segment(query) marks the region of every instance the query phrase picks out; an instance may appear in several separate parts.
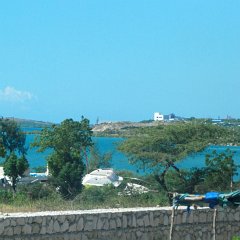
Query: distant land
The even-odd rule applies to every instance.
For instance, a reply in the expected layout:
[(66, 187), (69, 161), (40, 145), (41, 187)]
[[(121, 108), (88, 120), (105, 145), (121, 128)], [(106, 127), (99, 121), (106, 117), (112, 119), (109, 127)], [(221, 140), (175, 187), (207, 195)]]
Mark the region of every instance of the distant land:
[[(147, 127), (151, 127), (160, 125), (173, 124), (177, 122), (181, 122), (198, 121), (202, 121), (220, 125), (228, 127), (240, 126), (240, 119), (204, 119), (176, 117), (174, 121), (162, 121), (146, 120), (138, 122), (125, 121), (111, 122), (105, 122), (91, 125), (93, 132), (93, 136), (109, 136), (116, 137), (123, 136), (127, 137), (136, 131), (133, 130), (137, 128)], [(42, 121), (25, 119), (15, 118), (11, 117), (11, 118), (7, 117), (6, 119), (14, 120), (18, 123), (21, 128), (26, 129), (30, 129), (26, 131), (29, 132), (33, 131), (33, 134), (39, 128), (50, 127), (56, 123)]]
[(136, 122), (122, 121), (120, 122), (106, 122), (94, 125), (92, 129), (93, 131), (94, 136), (113, 136), (111, 137), (117, 136), (115, 137), (122, 136), (126, 136), (131, 135), (132, 130), (143, 127), (151, 127), (160, 125), (165, 124), (164, 122), (154, 121)]
[(8, 119), (13, 120), (17, 122), (21, 128), (40, 128), (49, 127), (53, 125), (53, 123), (49, 122), (40, 121), (34, 120), (22, 119), (16, 118), (10, 117), (12, 118), (10, 118), (8, 117), (4, 119)]
[[(150, 121), (134, 122), (127, 121), (111, 122), (106, 122), (98, 124), (92, 125), (91, 126), (93, 131), (93, 135), (96, 136), (104, 136), (108, 135), (115, 136), (121, 135), (125, 133), (129, 133), (130, 130), (141, 127), (147, 127), (156, 126), (160, 124), (165, 124), (160, 122), (154, 121), (152, 121), (148, 120)], [(29, 130), (34, 132), (39, 128), (50, 127), (54, 124), (56, 124), (56, 123), (34, 120), (15, 118), (11, 117), (11, 118), (8, 117), (4, 119), (8, 119), (16, 121), (21, 128), (25, 129), (29, 129)]]

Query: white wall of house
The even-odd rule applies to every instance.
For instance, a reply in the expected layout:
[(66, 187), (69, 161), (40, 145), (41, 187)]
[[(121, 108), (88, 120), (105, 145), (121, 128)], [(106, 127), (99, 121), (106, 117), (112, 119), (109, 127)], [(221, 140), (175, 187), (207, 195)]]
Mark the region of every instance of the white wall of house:
[(155, 112), (154, 115), (154, 121), (163, 121), (164, 119), (164, 115), (158, 112)]

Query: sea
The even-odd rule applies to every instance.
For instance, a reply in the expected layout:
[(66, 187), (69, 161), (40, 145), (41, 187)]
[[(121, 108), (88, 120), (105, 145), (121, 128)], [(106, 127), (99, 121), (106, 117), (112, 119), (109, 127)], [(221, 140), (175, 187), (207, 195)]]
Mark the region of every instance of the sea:
[[(93, 137), (93, 141), (101, 154), (103, 154), (108, 152), (112, 153), (112, 161), (111, 159), (112, 168), (119, 171), (124, 170), (130, 171), (138, 174), (143, 175), (149, 174), (149, 172), (146, 168), (146, 170), (139, 169), (138, 166), (130, 164), (127, 156), (117, 150), (117, 145), (121, 143), (124, 139), (123, 138), (103, 137)], [(196, 167), (200, 168), (205, 166), (205, 154), (211, 153), (215, 150), (218, 152), (223, 152), (228, 148), (234, 152), (234, 162), (240, 165), (240, 147), (232, 146), (209, 146), (205, 151), (191, 155), (180, 161), (176, 165), (180, 168), (184, 169), (188, 169)], [(37, 134), (27, 134), (26, 137), (27, 156), (30, 166), (32, 172), (35, 167), (46, 166), (47, 162), (47, 158), (52, 151), (49, 149), (42, 153), (38, 152), (36, 147), (32, 148), (31, 146)], [(22, 129), (26, 132), (30, 131), (31, 132), (35, 130), (40, 130), (35, 128), (33, 129)], [(240, 175), (240, 167), (239, 169), (239, 177)]]

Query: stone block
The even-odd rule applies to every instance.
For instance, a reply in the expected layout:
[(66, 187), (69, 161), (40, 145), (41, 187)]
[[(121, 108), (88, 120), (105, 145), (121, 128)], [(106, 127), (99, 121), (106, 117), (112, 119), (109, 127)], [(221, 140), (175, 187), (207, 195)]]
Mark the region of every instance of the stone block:
[(42, 226), (40, 231), (40, 235), (45, 235), (47, 231), (47, 228), (44, 224), (44, 226)]
[(166, 215), (160, 214), (159, 218), (158, 216), (159, 222), (159, 224), (162, 225), (164, 224), (164, 216)]
[(34, 223), (33, 222), (33, 217), (28, 217), (27, 219), (27, 223), (30, 224)]
[(65, 215), (60, 215), (58, 218), (59, 223), (62, 224), (66, 221), (66, 219)]
[(0, 235), (2, 235), (4, 231), (4, 225), (2, 224), (0, 224)]
[(61, 230), (59, 231), (63, 232), (67, 232), (69, 227), (69, 223), (66, 219), (65, 221), (61, 226)]
[(85, 231), (92, 231), (93, 230), (93, 226), (92, 221), (88, 221), (85, 223), (84, 230)]
[(25, 224), (22, 228), (22, 233), (28, 235), (26, 234), (31, 234), (32, 233), (32, 229), (31, 225), (27, 224)]
[(228, 215), (227, 213), (228, 218), (228, 222), (234, 221), (234, 215), (231, 211)]
[(149, 235), (149, 234), (145, 232), (145, 234), (144, 232), (141, 238), (141, 240), (152, 240), (152, 239)]
[(235, 221), (239, 221), (240, 219), (240, 212), (238, 211), (234, 213), (234, 219)]
[(2, 224), (5, 228), (6, 227), (10, 226), (11, 222), (11, 221), (8, 217), (6, 220), (5, 218)]
[(60, 225), (57, 220), (55, 220), (53, 226), (53, 232), (55, 233), (59, 233), (61, 228)]
[(149, 214), (149, 218), (150, 226), (154, 226), (154, 216), (152, 210)]
[(186, 212), (185, 211), (182, 215), (182, 223), (186, 223), (187, 221), (188, 213)]
[(82, 231), (84, 226), (83, 223), (83, 218), (82, 217), (78, 220), (77, 225), (77, 231)]
[(174, 223), (177, 224), (181, 224), (182, 222), (182, 216), (183, 215), (179, 214), (178, 215), (174, 217)]
[(199, 221), (199, 213), (196, 211), (192, 211), (193, 213), (193, 222), (196, 223)]
[(71, 214), (72, 215), (67, 215), (66, 218), (68, 219), (69, 223), (73, 223), (75, 220), (75, 215)]
[(114, 219), (111, 219), (110, 222), (110, 229), (116, 229), (117, 227), (116, 223)]
[(88, 235), (83, 234), (81, 238), (81, 240), (88, 240), (90, 239), (86, 236)]
[(130, 227), (136, 227), (137, 226), (137, 222), (135, 214), (133, 214), (132, 217), (132, 226)]
[(41, 216), (36, 216), (33, 220), (33, 222), (40, 224), (43, 222), (43, 217)]
[(55, 231), (53, 229), (54, 223), (52, 218), (47, 226), (47, 233), (51, 234)]
[(92, 225), (93, 229), (96, 229), (97, 227), (97, 223), (98, 219), (97, 216), (94, 216), (93, 220), (92, 221)]
[(163, 223), (164, 225), (168, 225), (169, 223), (169, 218), (166, 214), (163, 219)]
[(136, 235), (137, 239), (140, 239), (143, 234), (141, 231), (136, 231)]
[(143, 218), (138, 218), (137, 221), (137, 226), (140, 227), (144, 226), (144, 223)]
[(103, 229), (105, 230), (109, 230), (109, 221), (110, 220), (106, 219), (104, 221)]
[(4, 231), (4, 235), (7, 236), (13, 236), (14, 232), (13, 231), (13, 227), (5, 227)]
[(40, 225), (36, 223), (32, 225), (32, 233), (34, 234), (38, 234), (40, 231)]
[(144, 225), (146, 227), (150, 226), (150, 224), (149, 215), (145, 215), (143, 219)]
[(103, 228), (104, 224), (104, 220), (101, 218), (99, 218), (97, 222), (97, 229), (100, 230)]
[(226, 229), (227, 231), (231, 231), (232, 226), (230, 225), (232, 224), (228, 224)]
[(128, 214), (127, 217), (127, 226), (130, 227), (132, 226), (132, 215)]
[(206, 213), (202, 212), (201, 212), (199, 216), (199, 222), (201, 223), (205, 223), (207, 221), (207, 217)]
[(125, 215), (123, 215), (123, 222), (122, 227), (125, 228), (126, 228), (128, 223), (127, 220), (127, 216)]
[(77, 224), (76, 223), (72, 223), (74, 224), (71, 224), (69, 228), (69, 232), (76, 232), (77, 228)]
[(17, 218), (15, 218), (16, 224), (17, 225), (25, 225), (25, 218), (21, 217)]
[(192, 213), (188, 214), (188, 223), (193, 223), (193, 212), (190, 212)]
[(13, 227), (17, 225), (16, 222), (16, 220), (14, 219), (12, 219), (10, 225)]
[(47, 221), (46, 217), (42, 217), (42, 225), (46, 225)]
[(122, 223), (120, 217), (118, 217), (116, 218), (116, 222), (117, 228), (118, 228), (122, 227)]
[[(223, 221), (224, 219), (224, 212), (221, 210), (217, 212), (217, 216), (216, 220), (219, 221)], [(213, 216), (213, 213), (212, 214)]]

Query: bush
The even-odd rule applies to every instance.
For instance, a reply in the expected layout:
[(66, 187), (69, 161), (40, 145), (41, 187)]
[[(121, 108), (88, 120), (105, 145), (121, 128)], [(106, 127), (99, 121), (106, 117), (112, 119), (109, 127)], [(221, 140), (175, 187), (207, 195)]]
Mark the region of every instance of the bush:
[(56, 191), (50, 186), (46, 184), (40, 183), (33, 183), (35, 184), (30, 184), (19, 187), (19, 192), (25, 194), (31, 200), (35, 200), (51, 198), (54, 195), (56, 195)]
[(72, 206), (77, 206), (81, 208), (81, 209), (102, 208), (136, 207), (153, 206), (159, 205), (164, 206), (167, 202), (167, 197), (163, 194), (159, 192), (151, 192), (140, 194), (126, 195), (118, 194), (122, 192), (122, 189), (118, 187), (117, 189), (110, 185), (109, 186), (97, 187), (93, 186), (85, 188), (80, 195), (77, 196), (72, 203)]
[(117, 195), (117, 191), (116, 190), (113, 186), (109, 185), (108, 186), (98, 187), (93, 186), (87, 187), (84, 189), (80, 195), (80, 201), (83, 202), (90, 204), (95, 204), (95, 205), (104, 203), (105, 202), (109, 201), (112, 197)]
[(12, 191), (11, 191), (4, 189), (0, 189), (0, 202), (3, 203), (8, 204), (12, 202), (13, 200), (13, 195)]

